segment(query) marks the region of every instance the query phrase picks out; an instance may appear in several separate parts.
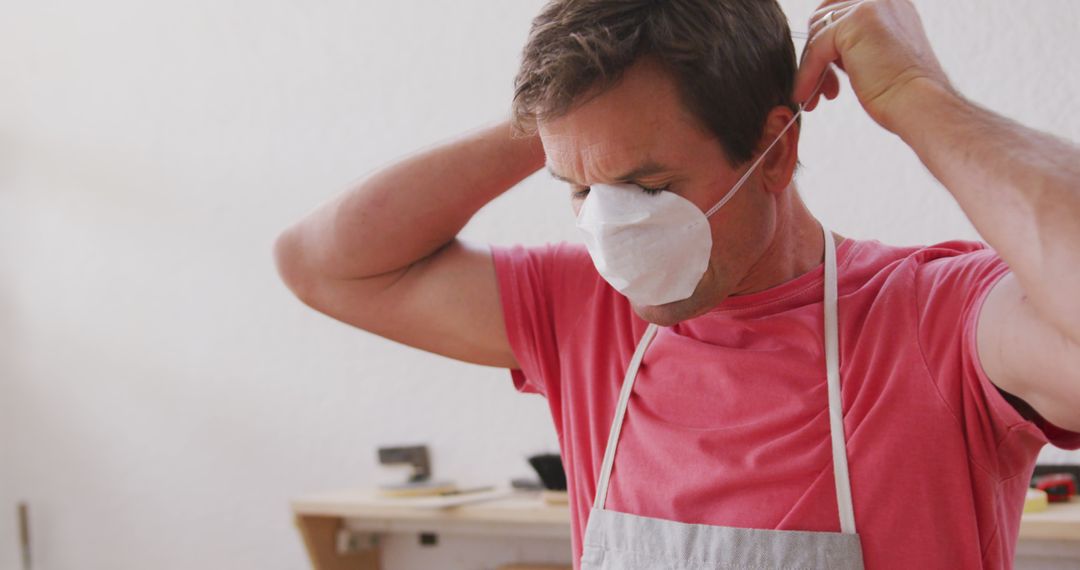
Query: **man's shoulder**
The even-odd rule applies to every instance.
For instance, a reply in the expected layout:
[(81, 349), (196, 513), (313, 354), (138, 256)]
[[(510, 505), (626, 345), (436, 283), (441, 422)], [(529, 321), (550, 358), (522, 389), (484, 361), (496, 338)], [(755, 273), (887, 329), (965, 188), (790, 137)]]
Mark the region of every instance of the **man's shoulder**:
[(895, 245), (887, 244), (875, 239), (856, 240), (851, 266), (855, 270), (861, 269), (872, 272), (905, 267), (916, 273), (927, 271), (947, 271), (959, 269), (970, 265), (998, 261), (997, 253), (986, 243), (978, 241), (955, 239), (922, 245)]
[(918, 263), (922, 263), (943, 257), (952, 257), (990, 248), (985, 242), (957, 239), (953, 239), (930, 244), (908, 245), (895, 245), (882, 242), (876, 239), (866, 239), (864, 240), (854, 240), (861, 255), (881, 258), (896, 259), (909, 259)]
[(913, 258), (920, 263), (925, 263), (944, 258), (954, 258), (977, 252), (983, 252), (991, 255), (995, 254), (994, 250), (986, 243), (979, 241), (963, 240), (955, 239), (918, 247), (912, 254)]
[(955, 297), (959, 292), (1007, 269), (995, 251), (983, 242), (957, 239), (918, 245), (892, 245), (875, 239), (855, 240), (849, 254), (842, 260), (839, 269), (842, 292), (859, 292), (877, 297), (894, 296), (901, 298), (916, 298), (925, 303), (927, 299), (938, 297)]
[(967, 240), (950, 240), (918, 248), (910, 257), (913, 264), (917, 283), (921, 283), (925, 286), (936, 284), (949, 284), (962, 287), (971, 286), (984, 279), (991, 279), (1008, 270), (1007, 265), (994, 249), (984, 242)]

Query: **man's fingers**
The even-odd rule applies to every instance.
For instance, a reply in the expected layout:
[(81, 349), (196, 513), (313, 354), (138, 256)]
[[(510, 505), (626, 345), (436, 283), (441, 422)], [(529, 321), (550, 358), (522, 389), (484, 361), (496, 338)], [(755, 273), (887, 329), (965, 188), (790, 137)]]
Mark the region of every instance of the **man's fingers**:
[(822, 32), (827, 28), (833, 26), (866, 1), (864, 0), (853, 0), (846, 2), (841, 2), (833, 5), (820, 16), (812, 19), (809, 28), (808, 43), (813, 40), (818, 33)]
[(808, 104), (804, 105), (804, 110), (807, 112), (813, 111), (820, 103), (822, 98), (829, 100), (833, 100), (838, 96), (840, 89), (840, 84), (839, 77), (831, 66), (829, 66), (820, 80), (820, 86), (812, 95)]
[(814, 93), (814, 88), (828, 69), (828, 64), (837, 59), (839, 55), (834, 41), (835, 23), (831, 27), (825, 28), (815, 37), (813, 42), (808, 42), (805, 48), (801, 65), (797, 75), (793, 98), (796, 103), (806, 102)]
[(822, 96), (830, 100), (835, 99), (839, 93), (840, 87), (839, 78), (830, 65), (819, 79), (807, 102), (803, 104), (803, 110), (807, 112), (812, 111), (819, 103)]
[(826, 71), (827, 77), (821, 89), (822, 94), (828, 99), (831, 100), (835, 99), (839, 94), (841, 87), (840, 81), (838, 75), (831, 65)]
[(860, 3), (866, 0), (830, 0), (821, 4), (811, 15), (810, 20), (812, 21), (818, 18), (824, 17), (828, 12), (836, 10)]
[[(865, 0), (832, 0), (824, 4), (810, 16), (809, 22), (808, 33), (812, 36), (816, 28), (825, 25), (827, 16), (831, 12), (835, 12), (852, 6)], [(834, 21), (836, 17), (838, 14), (834, 16)]]
[(809, 36), (802, 55), (793, 96), (796, 103), (803, 103), (805, 110), (812, 111), (819, 103), (822, 96), (830, 100), (838, 96), (840, 89), (839, 78), (835, 69), (830, 65), (834, 62), (843, 68), (836, 42), (836, 32), (843, 19), (860, 4), (866, 0), (829, 0), (821, 5), (810, 17)]
[(854, 0), (847, 2), (840, 2), (830, 5), (828, 11), (834, 14), (831, 19), (821, 18), (821, 20), (831, 22), (819, 28), (809, 38), (804, 49), (793, 95), (796, 103), (806, 102), (813, 94), (813, 89), (824, 73), (832, 73), (832, 78), (826, 78), (823, 88), (835, 98), (839, 91), (839, 82), (834, 71), (828, 67), (830, 63), (835, 62), (841, 65), (840, 56), (836, 43), (837, 28), (844, 23), (844, 19), (865, 0)]

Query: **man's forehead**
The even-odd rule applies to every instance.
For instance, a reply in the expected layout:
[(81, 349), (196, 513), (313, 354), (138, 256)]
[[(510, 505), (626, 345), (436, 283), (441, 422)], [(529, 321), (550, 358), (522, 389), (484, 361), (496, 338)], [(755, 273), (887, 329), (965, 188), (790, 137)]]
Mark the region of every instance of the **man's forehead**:
[(557, 136), (559, 137), (545, 137), (542, 141), (546, 155), (549, 159), (559, 163), (570, 162), (577, 160), (583, 160), (602, 163), (619, 162), (627, 160), (640, 161), (651, 153), (653, 145), (648, 141), (617, 139), (608, 139), (596, 137)]
[(655, 142), (647, 137), (639, 139), (604, 135), (608, 133), (566, 134), (541, 133), (547, 160), (547, 168), (554, 178), (568, 182), (584, 184), (589, 181), (577, 180), (579, 176), (595, 177), (619, 181), (628, 180), (657, 173), (667, 168), (654, 151)]

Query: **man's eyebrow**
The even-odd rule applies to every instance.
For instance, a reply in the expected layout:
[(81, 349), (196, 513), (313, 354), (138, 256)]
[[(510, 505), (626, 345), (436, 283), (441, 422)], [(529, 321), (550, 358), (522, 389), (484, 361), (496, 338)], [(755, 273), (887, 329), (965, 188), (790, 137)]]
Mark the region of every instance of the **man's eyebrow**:
[(649, 161), (616, 178), (617, 183), (631, 182), (656, 174), (672, 170), (665, 165), (651, 161)]
[(576, 184), (574, 181), (561, 175), (554, 171), (550, 165), (546, 167), (549, 174), (554, 178), (559, 181), (571, 184)]
[[(616, 178), (615, 183), (624, 183), (631, 182), (658, 173), (669, 171), (670, 167), (651, 161), (649, 161)], [(550, 175), (557, 180), (567, 183), (581, 185), (576, 182), (554, 171), (550, 165), (547, 165), (547, 170)]]

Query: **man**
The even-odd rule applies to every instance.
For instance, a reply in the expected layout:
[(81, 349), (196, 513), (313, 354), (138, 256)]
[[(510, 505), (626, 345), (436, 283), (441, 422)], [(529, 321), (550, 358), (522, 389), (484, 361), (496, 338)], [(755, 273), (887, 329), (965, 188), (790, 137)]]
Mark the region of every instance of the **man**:
[[(517, 80), (513, 124), (482, 129), (384, 168), (283, 233), (275, 250), (282, 278), (304, 302), (328, 315), (393, 340), (460, 360), (511, 369), (516, 388), (547, 397), (568, 471), (575, 565), (585, 568), (813, 567), (1010, 568), (1025, 490), (1038, 450), (1048, 442), (1080, 449), (1080, 149), (982, 110), (954, 91), (930, 48), (915, 10), (907, 0), (829, 1), (813, 14), (803, 62), (797, 67), (787, 22), (774, 0), (553, 0), (535, 20)], [(797, 111), (837, 95), (841, 85), (830, 63), (845, 71), (862, 106), (875, 121), (907, 142), (960, 205), (987, 243), (953, 241), (926, 247), (897, 247), (828, 233), (806, 209), (792, 180), (798, 157)], [(571, 201), (588, 243), (506, 248), (471, 245), (454, 237), (479, 208), (544, 165), (571, 188)]]

